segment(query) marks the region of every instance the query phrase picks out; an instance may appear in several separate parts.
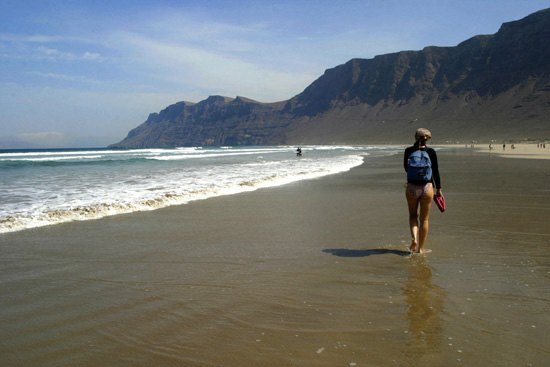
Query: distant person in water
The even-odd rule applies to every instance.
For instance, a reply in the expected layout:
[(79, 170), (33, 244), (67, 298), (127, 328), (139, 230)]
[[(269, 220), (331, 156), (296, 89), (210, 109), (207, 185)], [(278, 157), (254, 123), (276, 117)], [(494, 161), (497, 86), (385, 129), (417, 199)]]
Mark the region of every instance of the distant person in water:
[[(431, 133), (428, 129), (422, 128), (418, 128), (415, 134), (415, 142), (413, 146), (406, 148), (404, 155), (404, 167), (407, 172), (406, 198), (408, 204), (410, 231), (412, 238), (410, 249), (413, 252), (417, 252), (421, 253), (425, 252), (424, 247), (428, 235), (430, 210), (434, 195), (434, 184), (437, 190), (435, 195), (439, 196), (442, 195), (439, 171), (437, 157), (435, 150), (426, 146), (427, 142), (431, 137)], [(428, 161), (428, 157), (431, 168), (431, 172), (427, 169), (418, 169), (419, 164), (412, 163), (415, 161)]]
[(299, 146), (296, 151), (297, 151), (297, 156), (302, 156), (302, 150)]

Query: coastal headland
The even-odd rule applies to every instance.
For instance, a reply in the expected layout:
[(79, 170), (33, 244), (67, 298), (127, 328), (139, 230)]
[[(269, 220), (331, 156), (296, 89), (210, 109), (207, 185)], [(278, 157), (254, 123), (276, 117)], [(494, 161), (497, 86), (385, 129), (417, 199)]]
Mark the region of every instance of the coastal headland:
[(270, 103), (264, 103), (243, 97), (211, 96), (197, 103), (182, 101), (169, 106), (158, 113), (151, 113), (145, 122), (130, 131), (127, 137), (111, 147), (138, 148), (189, 146), (224, 146), (349, 144), (403, 144), (409, 141), (410, 132), (422, 127), (439, 132), (439, 141), (447, 143), (488, 143), (492, 141), (507, 143), (550, 140), (550, 127), (547, 117), (550, 113), (550, 34), (550, 9), (544, 9), (517, 21), (504, 23), (496, 34), (474, 36), (453, 47), (426, 47), (418, 51), (404, 51), (377, 56), (371, 59), (354, 59), (329, 69), (300, 93), (287, 100)]

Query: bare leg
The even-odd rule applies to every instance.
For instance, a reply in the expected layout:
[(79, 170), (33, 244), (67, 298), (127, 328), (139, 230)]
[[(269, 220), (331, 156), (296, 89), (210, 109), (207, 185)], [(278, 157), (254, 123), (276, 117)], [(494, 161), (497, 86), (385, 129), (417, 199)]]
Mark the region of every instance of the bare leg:
[(420, 207), (420, 225), (418, 241), (419, 245), (418, 252), (423, 254), (424, 250), (424, 246), (428, 235), (429, 227), (429, 217), (431, 206), (432, 201), (434, 196), (434, 191), (432, 187), (429, 192), (424, 195), (419, 201)]
[(411, 192), (407, 189), (406, 192), (407, 203), (408, 203), (410, 231), (412, 239), (410, 250), (413, 252), (417, 251), (420, 253), (424, 253), (424, 246), (428, 235), (429, 227), (429, 216), (432, 200), (433, 202), (434, 191), (432, 187), (429, 192), (424, 195), (419, 199), (415, 198)]
[(408, 189), (406, 189), (406, 197), (408, 205), (409, 215), (409, 220), (410, 230), (412, 241), (410, 247), (410, 251), (414, 252), (417, 250), (418, 240), (417, 241), (418, 233), (418, 200), (410, 193)]

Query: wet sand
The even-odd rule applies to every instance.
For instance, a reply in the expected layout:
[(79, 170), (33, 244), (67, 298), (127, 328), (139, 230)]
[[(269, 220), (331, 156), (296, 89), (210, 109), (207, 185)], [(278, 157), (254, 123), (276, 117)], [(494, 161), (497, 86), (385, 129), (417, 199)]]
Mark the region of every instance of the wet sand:
[(401, 155), (366, 160), (364, 165), (340, 175), (237, 195), (217, 198), (151, 212), (117, 216), (94, 221), (65, 224), (0, 235), (0, 361), (3, 366), (415, 366), (544, 366), (550, 361), (548, 342), (550, 294), (550, 165), (543, 159), (507, 159), (465, 148), (439, 151), (443, 189), (448, 204), (445, 214), (432, 207), (430, 234), (426, 247), (433, 251), (425, 256), (406, 254), (409, 238)]

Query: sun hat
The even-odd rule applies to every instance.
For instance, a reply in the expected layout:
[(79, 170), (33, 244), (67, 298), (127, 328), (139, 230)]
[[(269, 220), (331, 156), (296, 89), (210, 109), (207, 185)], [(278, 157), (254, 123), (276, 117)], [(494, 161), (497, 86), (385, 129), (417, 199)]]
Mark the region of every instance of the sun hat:
[(431, 133), (428, 129), (424, 128), (420, 128), (418, 129), (417, 129), (415, 134), (415, 138), (424, 138), (424, 140), (427, 140), (431, 138)]

